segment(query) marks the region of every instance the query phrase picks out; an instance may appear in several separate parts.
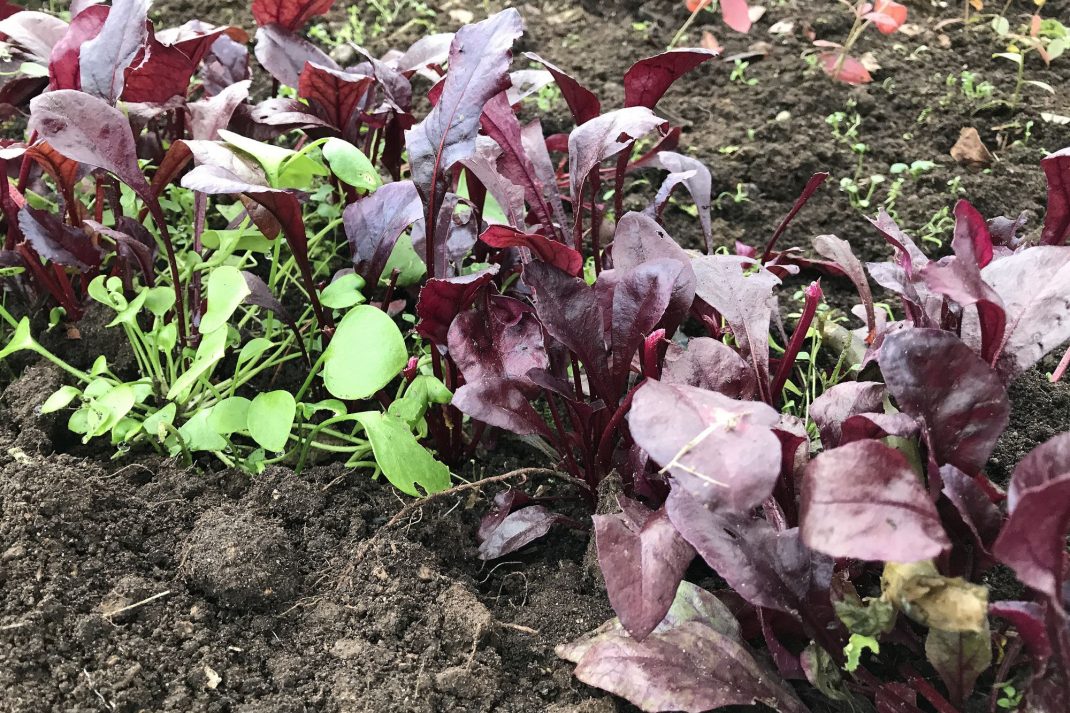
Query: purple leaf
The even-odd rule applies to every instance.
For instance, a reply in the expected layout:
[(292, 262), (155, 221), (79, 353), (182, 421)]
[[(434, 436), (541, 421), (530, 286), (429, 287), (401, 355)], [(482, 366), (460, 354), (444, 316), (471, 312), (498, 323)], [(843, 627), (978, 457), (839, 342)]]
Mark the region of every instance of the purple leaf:
[[(707, 254), (713, 253), (712, 232), (710, 213), (712, 194), (712, 177), (709, 170), (704, 163), (695, 158), (670, 151), (661, 151), (656, 156), (655, 164), (670, 172), (658, 194), (659, 199), (669, 186), (669, 193), (675, 185), (682, 184), (688, 190), (697, 209), (704, 236)], [(663, 200), (667, 202), (669, 197), (666, 193)]]
[(876, 335), (877, 323), (871, 290), (862, 265), (852, 251), (849, 243), (833, 235), (823, 235), (814, 238), (812, 242), (815, 251), (824, 257), (832, 261), (842, 269), (855, 287), (865, 310), (868, 333), (866, 340), (867, 344), (872, 342)]
[(628, 421), (633, 438), (674, 479), (674, 489), (681, 488), (702, 503), (713, 503), (742, 512), (761, 504), (771, 493), (779, 475), (781, 462), (780, 443), (772, 429), (779, 423), (779, 414), (764, 403), (736, 401), (716, 392), (648, 380), (635, 393)]
[(907, 459), (900, 452), (877, 441), (859, 441), (821, 453), (808, 465), (801, 484), (800, 513), (802, 539), (808, 546), (835, 557), (851, 557), (864, 560), (912, 562), (935, 557), (950, 546), (935, 507)]
[(302, 352), (307, 363), (311, 364), (299, 327), (290, 312), (284, 306), (271, 292), (269, 288), (262, 278), (248, 271), (242, 271), (242, 275), (248, 288), (249, 292), (244, 299), (244, 303), (253, 305), (272, 312), (292, 330), (297, 344)]
[(601, 114), (601, 105), (598, 97), (563, 70), (534, 53), (525, 53), (525, 57), (542, 65), (550, 72), (561, 91), (562, 95), (572, 114), (577, 126), (581, 125)]
[(311, 113), (308, 105), (295, 99), (272, 98), (263, 101), (250, 108), (248, 116), (253, 122), (267, 126), (288, 127), (296, 127), (314, 126), (331, 127), (327, 121)]
[(667, 383), (686, 385), (721, 393), (731, 398), (745, 400), (751, 399), (757, 394), (754, 373), (735, 351), (721, 342), (708, 337), (692, 338), (688, 343), (686, 350), (674, 343), (670, 343), (664, 358), (662, 380)]
[(915, 328), (888, 334), (880, 348), (879, 363), (888, 388), (901, 410), (920, 420), (926, 429), (933, 456), (939, 464), (951, 463), (970, 476), (978, 473), (987, 461), (997, 440), (1009, 421), (1009, 404), (1006, 392), (996, 373), (953, 334), (941, 330)]
[(643, 521), (634, 521), (626, 512), (593, 516), (599, 564), (605, 579), (609, 599), (623, 626), (634, 639), (642, 641), (661, 623), (673, 602), (679, 584), (695, 553), (694, 549), (679, 535), (663, 510), (651, 512), (636, 502), (637, 510), (645, 511)]
[(850, 417), (861, 413), (881, 411), (885, 392), (884, 384), (876, 382), (844, 382), (833, 386), (814, 400), (809, 409), (809, 416), (818, 427), (823, 447), (827, 450), (840, 445), (842, 424)]
[(918, 422), (908, 414), (902, 413), (889, 414), (877, 412), (875, 413), (861, 413), (848, 417), (841, 426), (839, 445), (867, 439), (880, 439), (890, 436), (902, 438), (916, 438), (920, 429)]
[(774, 274), (760, 267), (749, 275), (744, 275), (744, 268), (755, 264), (753, 260), (737, 256), (708, 255), (697, 258), (692, 262), (697, 278), (696, 295), (724, 316), (739, 346), (741, 353), (753, 369), (762, 395), (767, 394), (769, 379), (768, 356), (768, 335), (775, 297), (773, 291), (780, 281)]
[(214, 41), (204, 59), (204, 63), (199, 75), (202, 81), (206, 96), (214, 96), (232, 84), (250, 78), (248, 47), (223, 34)]
[[(413, 180), (426, 205), (427, 255), (432, 256), (432, 242), (439, 209), (449, 186), (450, 170), (454, 164), (475, 152), (477, 134), (484, 105), (509, 85), (508, 71), (513, 43), (522, 33), (523, 26), (519, 13), (511, 7), (477, 24), (465, 26), (457, 33), (451, 48), (448, 72), (437, 103), (424, 120), (405, 133)], [(428, 258), (428, 272), (431, 277), (442, 277), (440, 266)]]
[(1063, 245), (1070, 236), (1070, 147), (1049, 155), (1040, 162), (1046, 176), (1048, 185), (1047, 204), (1041, 242), (1047, 245)]
[[(525, 203), (525, 193), (523, 188), (506, 178), (498, 169), (498, 161), (502, 154), (501, 148), (494, 140), (482, 135), (477, 137), (476, 150), (474, 154), (460, 162), (466, 170), (469, 178), (474, 178), (499, 205), (506, 219), (506, 224), (522, 228), (526, 225), (528, 212)], [(552, 230), (545, 230), (547, 234), (552, 234)]]
[(543, 340), (542, 328), (530, 307), (517, 300), (502, 296), (494, 296), (486, 304), (459, 314), (453, 321), (448, 334), (449, 352), (467, 382), (484, 378), (507, 377), (523, 381), (532, 369), (546, 369), (549, 363)]
[(438, 33), (423, 36), (412, 45), (394, 62), (398, 70), (408, 75), (431, 66), (444, 64), (449, 57), (449, 53), (455, 37), (455, 33)]
[(483, 242), (494, 248), (525, 247), (541, 260), (561, 270), (571, 276), (578, 276), (583, 270), (583, 256), (568, 246), (536, 233), (525, 233), (503, 225), (492, 225), (479, 237)]
[(646, 107), (631, 107), (606, 113), (584, 123), (572, 131), (568, 140), (570, 188), (573, 205), (579, 205), (584, 187), (590, 173), (604, 160), (631, 146), (635, 139), (641, 138), (665, 122)]
[(928, 287), (935, 293), (947, 296), (964, 308), (976, 306), (980, 335), (980, 355), (987, 363), (994, 361), (1002, 344), (1006, 326), (1006, 313), (1001, 300), (996, 292), (983, 281), (981, 273), (971, 259), (965, 259), (956, 256), (929, 263), (920, 273)]
[(190, 103), (186, 106), (191, 115), (190, 130), (193, 139), (214, 140), (219, 139), (218, 130), (227, 128), (236, 108), (247, 99), (251, 80), (242, 80), (230, 85), (214, 96), (208, 99)]
[(65, 35), (53, 46), (49, 61), (50, 90), (69, 89), (79, 89), (81, 85), (80, 77), (79, 54), (82, 46), (99, 33), (109, 13), (110, 7), (102, 5), (94, 5), (73, 17)]
[(70, 267), (84, 273), (99, 267), (101, 262), (101, 256), (98, 249), (81, 229), (66, 224), (50, 213), (24, 205), (20, 210), (18, 216), (18, 225), (26, 240), (41, 257), (66, 267)]
[(148, 0), (115, 0), (98, 34), (92, 39), (81, 45), (79, 55), (80, 89), (113, 104), (123, 92), (124, 82), (124, 73), (148, 39), (147, 20)]
[(1070, 472), (1067, 468), (1070, 434), (1061, 434), (1040, 446), (1024, 458), (1014, 472), (1008, 500), (1010, 515), (993, 547), (994, 556), (1014, 570), (1019, 580), (1056, 602), (1060, 601), (1065, 571), (1066, 545), (1065, 539), (1070, 526)]
[(561, 197), (558, 191), (556, 170), (550, 156), (540, 121), (536, 119), (522, 128), (521, 139), (522, 145), (533, 165), (537, 179), (541, 182), (543, 195), (551, 210), (560, 238), (564, 240), (563, 227), (566, 223)]
[(687, 582), (682, 582), (667, 619), (646, 640), (638, 641), (629, 636), (618, 620), (612, 620), (577, 641), (559, 646), (556, 655), (578, 664), (574, 673), (580, 681), (625, 698), (645, 712), (674, 711), (697, 713), (731, 705), (748, 705), (760, 702), (781, 713), (806, 713), (806, 709), (788, 685), (758, 663), (742, 641), (737, 624), (728, 609), (714, 597)]
[(633, 357), (643, 343), (645, 337), (653, 332), (665, 315), (678, 284), (686, 280), (685, 267), (689, 270), (689, 266), (670, 258), (647, 261), (621, 274), (612, 293), (610, 342), (612, 374), (619, 388), (623, 389), (626, 385)]
[(517, 550), (547, 534), (552, 525), (561, 520), (561, 516), (540, 505), (533, 505), (510, 513), (489, 535), (479, 546), (479, 557), (484, 560), (500, 558)]
[(464, 384), (454, 394), (451, 404), (463, 413), (477, 420), (519, 435), (539, 435), (551, 441), (555, 438), (543, 419), (532, 406), (527, 392), (530, 388), (530, 382), (509, 378), (486, 378)]
[(682, 271), (675, 281), (670, 304), (665, 316), (664, 323), (667, 333), (671, 335), (681, 324), (691, 307), (695, 296), (696, 280), (689, 256), (665, 231), (659, 224), (648, 216), (630, 211), (621, 217), (616, 227), (612, 248), (614, 269), (623, 273), (648, 261), (667, 258), (677, 261), (682, 267)]
[(298, 87), (298, 96), (307, 100), (318, 115), (340, 131), (346, 130), (352, 116), (374, 82), (372, 77), (350, 73), (307, 62), (299, 76)]
[(416, 332), (436, 345), (445, 347), (448, 340), (448, 331), (455, 317), (470, 306), (478, 293), (489, 285), (499, 270), (499, 265), (492, 265), (486, 269), (462, 277), (429, 279), (422, 288), (417, 302), (416, 311), (419, 321), (416, 327)]
[(594, 290), (581, 279), (573, 277), (544, 262), (531, 262), (524, 266), (524, 280), (534, 293), (534, 304), (541, 322), (548, 333), (577, 355), (586, 368), (592, 387), (608, 397), (607, 382), (608, 377), (603, 318)]
[(947, 465), (940, 469), (941, 478), (943, 485), (942, 493), (951, 504), (968, 530), (976, 548), (982, 553), (987, 553), (998, 536), (1003, 522), (1003, 515), (979, 484), (975, 480), (953, 466)]
[(336, 70), (340, 69), (332, 59), (308, 41), (279, 25), (272, 24), (258, 28), (256, 36), (255, 56), (262, 66), (281, 84), (296, 88), (299, 84), (299, 78), (307, 63), (310, 63)]
[(150, 194), (149, 187), (138, 164), (134, 137), (128, 122), (120, 111), (97, 97), (75, 90), (56, 90), (34, 98), (31, 102), (30, 130), (34, 130), (56, 150), (71, 159), (107, 170), (117, 176), (143, 198)]
[[(982, 278), (1001, 300), (1006, 312), (1006, 326), (996, 367), (1005, 380), (1009, 380), (1030, 368), (1045, 355), (1070, 339), (1070, 321), (1065, 318), (1068, 307), (1067, 296), (1070, 292), (1070, 247), (1056, 246), (1037, 246), (1020, 251), (1008, 257), (992, 261), (981, 273)], [(965, 313), (962, 322), (963, 339), (976, 344), (983, 332), (974, 314)]]
[(354, 266), (372, 288), (377, 284), (400, 235), (423, 216), (423, 205), (412, 181), (400, 181), (385, 184), (374, 192), (348, 205), (343, 212), (344, 229), (351, 249)]
[(334, 4), (335, 0), (253, 0), (252, 7), (253, 17), (258, 25), (263, 26), (274, 23), (292, 31), (299, 30), (314, 16), (326, 14)]
[(623, 82), (625, 95), (624, 107), (642, 106), (652, 110), (664, 94), (675, 81), (701, 64), (717, 56), (718, 52), (701, 49), (677, 49), (640, 60), (631, 66), (624, 75)]
[(979, 269), (983, 268), (992, 261), (993, 253), (993, 242), (986, 222), (981, 214), (968, 201), (959, 200), (954, 208), (955, 224), (952, 245), (954, 252), (959, 258), (972, 263)]

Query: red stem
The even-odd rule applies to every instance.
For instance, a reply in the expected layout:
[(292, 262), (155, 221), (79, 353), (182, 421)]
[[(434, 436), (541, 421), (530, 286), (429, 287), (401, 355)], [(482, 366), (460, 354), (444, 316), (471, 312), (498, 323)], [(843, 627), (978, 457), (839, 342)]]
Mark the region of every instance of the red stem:
[(802, 314), (779, 366), (770, 390), (770, 402), (774, 404), (779, 401), (783, 388), (794, 365), (795, 360), (805, 341), (806, 335), (813, 321), (818, 305), (823, 297), (819, 279), (805, 289), (806, 301)]

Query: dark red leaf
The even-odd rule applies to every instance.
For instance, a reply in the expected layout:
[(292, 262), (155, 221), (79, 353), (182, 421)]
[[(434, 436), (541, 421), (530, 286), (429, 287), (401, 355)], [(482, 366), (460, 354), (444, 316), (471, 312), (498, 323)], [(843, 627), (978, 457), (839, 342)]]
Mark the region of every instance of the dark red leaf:
[(26, 205), (19, 212), (19, 227), (28, 242), (41, 257), (61, 265), (73, 268), (83, 273), (99, 267), (101, 260), (100, 252), (83, 230), (63, 223), (59, 218), (45, 211), (36, 209)]
[(1006, 325), (1006, 312), (999, 296), (982, 278), (982, 274), (971, 260), (956, 256), (929, 263), (920, 273), (927, 286), (935, 293), (945, 295), (964, 308), (976, 306), (980, 335), (980, 355), (986, 362), (993, 363), (1003, 342)]
[(532, 369), (545, 370), (549, 363), (543, 340), (542, 328), (530, 307), (517, 300), (502, 296), (495, 296), (475, 308), (460, 313), (453, 321), (448, 334), (449, 352), (467, 382), (486, 378), (508, 377), (523, 382)]
[(423, 215), (423, 205), (412, 181), (400, 181), (385, 184), (374, 192), (348, 205), (343, 213), (344, 228), (351, 249), (354, 268), (373, 287), (377, 284), (399, 237)]
[(952, 505), (971, 535), (975, 547), (982, 553), (989, 552), (993, 543), (998, 536), (1004, 519), (999, 509), (977, 481), (953, 466), (947, 465), (940, 469), (941, 478), (943, 485), (942, 493)]
[(665, 122), (646, 107), (629, 107), (604, 114), (590, 120), (573, 130), (568, 140), (570, 191), (574, 205), (579, 205), (582, 192), (590, 173), (604, 160), (630, 147), (635, 139), (641, 138)]
[(864, 560), (911, 562), (935, 557), (950, 546), (936, 510), (917, 474), (900, 452), (877, 441), (859, 441), (821, 453), (808, 465), (801, 484), (800, 515), (802, 539), (808, 546), (834, 557), (851, 557)]
[(1009, 405), (1006, 392), (997, 374), (953, 334), (941, 330), (913, 328), (889, 334), (883, 341), (878, 360), (888, 388), (901, 410), (917, 418), (924, 424), (936, 461), (940, 464), (950, 463), (969, 475), (979, 473), (1009, 420)]
[(1046, 176), (1048, 186), (1047, 205), (1041, 242), (1050, 245), (1063, 245), (1070, 236), (1070, 147), (1049, 155), (1040, 162)]
[(925, 713), (917, 704), (917, 693), (912, 687), (906, 684), (893, 682), (880, 685), (876, 691), (874, 701), (878, 713)]
[(436, 278), (427, 280), (420, 292), (416, 310), (419, 321), (416, 327), (416, 332), (436, 345), (446, 347), (448, 340), (448, 332), (455, 317), (470, 306), (478, 293), (489, 286), (499, 269), (499, 265), (492, 265), (482, 270), (465, 276), (450, 278)]
[(915, 438), (918, 434), (920, 427), (917, 421), (909, 415), (904, 413), (898, 413), (888, 414), (880, 412), (873, 413), (861, 413), (849, 417), (842, 423), (839, 444), (841, 445), (856, 441), (868, 439), (881, 439), (891, 435), (902, 438)]
[(850, 417), (860, 413), (881, 411), (885, 392), (884, 385), (877, 382), (843, 382), (828, 389), (813, 401), (809, 409), (809, 416), (818, 427), (823, 447), (827, 450), (837, 447), (841, 441), (841, 430), (844, 422)]
[(534, 53), (525, 53), (525, 57), (542, 65), (550, 72), (561, 91), (563, 97), (570, 110), (577, 125), (581, 125), (601, 114), (601, 104), (596, 95), (563, 70)]
[(258, 26), (265, 26), (274, 23), (292, 31), (299, 30), (313, 17), (326, 14), (334, 4), (335, 0), (253, 0), (252, 7), (253, 16)]
[(692, 387), (647, 380), (635, 393), (628, 419), (631, 435), (657, 464), (672, 476), (674, 491), (681, 488), (702, 503), (714, 503), (743, 513), (767, 500), (772, 491), (781, 469), (780, 443), (772, 429), (779, 423), (779, 414), (764, 403), (737, 401), (718, 393)]
[(480, 236), (480, 240), (492, 247), (498, 248), (521, 247), (528, 249), (541, 260), (554, 266), (572, 276), (580, 275), (583, 268), (583, 257), (572, 248), (537, 233), (524, 233), (505, 225), (491, 225)]
[(686, 281), (690, 267), (673, 258), (663, 258), (644, 262), (624, 272), (619, 277), (613, 290), (610, 321), (611, 369), (618, 389), (625, 389), (633, 359), (647, 335), (651, 334), (663, 319), (679, 283)]
[(79, 178), (80, 166), (78, 162), (66, 157), (46, 142), (41, 142), (27, 148), (26, 154), (43, 168), (55, 182), (68, 206), (74, 205), (76, 200), (73, 189)]
[(691, 48), (672, 50), (638, 61), (629, 68), (623, 78), (625, 107), (641, 106), (653, 109), (664, 94), (675, 81), (701, 64), (715, 57), (720, 53), (709, 50)]
[(54, 45), (49, 61), (50, 90), (67, 89), (79, 89), (81, 85), (80, 77), (79, 54), (81, 47), (100, 32), (109, 13), (110, 7), (103, 5), (94, 5), (87, 8), (73, 18), (64, 36)]
[(121, 96), (124, 101), (162, 104), (176, 97), (185, 98), (189, 89), (189, 84), (197, 65), (179, 47), (166, 45), (150, 35), (142, 51), (136, 57), (125, 73), (125, 84)]
[(695, 553), (694, 549), (679, 535), (663, 510), (652, 512), (636, 502), (633, 511), (643, 512), (643, 520), (636, 521), (623, 513), (593, 516), (599, 564), (605, 580), (609, 599), (623, 626), (634, 639), (642, 641), (661, 623), (673, 602), (679, 584)]
[(1006, 600), (989, 603), (989, 613), (1009, 621), (1019, 633), (1026, 647), (1039, 663), (1043, 663), (1052, 653), (1052, 645), (1047, 633), (1046, 612), (1044, 606), (1036, 602)]
[(352, 116), (374, 82), (372, 77), (341, 71), (307, 62), (299, 76), (298, 96), (307, 100), (320, 116), (339, 130), (346, 130)]

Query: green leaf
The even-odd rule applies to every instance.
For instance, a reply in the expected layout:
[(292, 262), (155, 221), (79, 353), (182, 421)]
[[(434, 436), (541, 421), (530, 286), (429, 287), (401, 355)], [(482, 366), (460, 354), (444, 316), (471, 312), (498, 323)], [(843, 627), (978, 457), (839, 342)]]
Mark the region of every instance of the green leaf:
[(179, 434), (189, 451), (219, 451), (227, 448), (227, 441), (214, 430), (208, 423), (212, 409), (210, 408), (199, 411), (179, 428)]
[(858, 634), (851, 634), (849, 641), (844, 648), (844, 653), (846, 657), (845, 668), (848, 672), (853, 672), (857, 670), (860, 664), (860, 657), (863, 651), (867, 649), (874, 654), (879, 654), (880, 650), (879, 642), (875, 638)]
[(292, 150), (255, 140), (221, 128), (217, 133), (225, 142), (256, 159), (265, 170), (270, 182), (274, 186), (284, 162), (297, 153)]
[(210, 373), (217, 363), (223, 358), (225, 351), (227, 332), (226, 328), (222, 328), (204, 335), (193, 360), (189, 367), (173, 384), (166, 395), (166, 399), (182, 401), (188, 396), (190, 390), (199, 378)]
[(393, 416), (370, 411), (355, 414), (356, 418), (364, 428), (372, 447), (377, 464), (391, 484), (403, 492), (414, 497), (421, 497), (420, 493), (415, 486), (419, 485), (428, 495), (444, 490), (450, 486), (450, 471), (445, 465), (436, 460), (432, 454), (418, 442), (404, 422)]
[(296, 404), (293, 396), (287, 391), (278, 390), (257, 395), (248, 407), (247, 426), (250, 435), (256, 443), (268, 451), (279, 452), (284, 450), (296, 415)]
[(48, 398), (40, 408), (41, 414), (46, 414), (54, 412), (67, 407), (73, 399), (81, 394), (80, 390), (74, 387), (67, 385), (62, 386)]
[(304, 419), (309, 419), (315, 414), (322, 411), (328, 412), (335, 416), (340, 416), (347, 413), (347, 409), (343, 401), (335, 399), (328, 399), (313, 403), (301, 403), (297, 405)]
[(406, 422), (410, 427), (415, 428), (424, 416), (431, 403), (446, 404), (450, 402), (452, 394), (439, 379), (431, 375), (418, 375), (406, 389), (403, 397), (392, 402), (388, 408), (388, 412)]
[(29, 349), (35, 349), (37, 345), (31, 334), (29, 318), (24, 317), (19, 322), (7, 345), (0, 352), (0, 359), (3, 359), (12, 354), (19, 351)]
[(273, 246), (273, 242), (257, 229), (246, 227), (235, 229), (217, 229), (206, 230), (202, 236), (202, 242), (208, 248), (218, 251), (213, 260), (221, 256), (228, 256), (237, 251), (269, 252)]
[(99, 397), (94, 399), (87, 404), (88, 410), (86, 421), (86, 428), (83, 443), (94, 437), (102, 435), (116, 426), (135, 404), (135, 391), (129, 384), (118, 384)]
[(177, 411), (177, 406), (170, 402), (146, 418), (142, 424), (142, 427), (150, 436), (162, 441), (168, 436), (169, 429), (164, 428), (164, 425), (172, 425)]
[(368, 157), (361, 151), (350, 143), (341, 139), (332, 137), (327, 140), (321, 150), (333, 173), (342, 181), (362, 191), (371, 192), (378, 188), (382, 183), (381, 179)]
[(402, 287), (414, 285), (420, 281), (426, 271), (425, 264), (413, 247), (411, 236), (408, 232), (399, 237), (383, 270), (384, 279), (389, 278), (393, 270), (397, 269), (399, 273), (397, 284)]
[(167, 312), (171, 310), (175, 303), (175, 294), (173, 288), (166, 286), (160, 286), (152, 288), (147, 288), (143, 291), (146, 293), (145, 307), (156, 317), (164, 317)]
[(222, 435), (229, 435), (236, 432), (244, 432), (247, 428), (248, 416), (250, 405), (249, 399), (239, 396), (234, 396), (222, 400), (215, 405), (208, 420), (208, 425)]
[(248, 362), (255, 360), (266, 351), (274, 346), (273, 342), (267, 338), (259, 337), (251, 340), (243, 346), (238, 355), (235, 367), (236, 372)]
[(212, 270), (207, 281), (207, 308), (200, 322), (199, 329), (202, 334), (214, 332), (224, 325), (250, 292), (244, 277), (236, 267), (224, 265)]
[(380, 309), (365, 304), (351, 309), (338, 324), (336, 332), (324, 353), (325, 359), (323, 377), (326, 388), (336, 398), (347, 400), (368, 398), (385, 386), (405, 367), (408, 357), (403, 335), (392, 319)]
[(358, 274), (350, 272), (343, 275), (329, 284), (320, 294), (320, 300), (323, 305), (332, 309), (346, 309), (355, 305), (363, 303), (365, 299), (361, 292), (365, 285), (365, 281)]

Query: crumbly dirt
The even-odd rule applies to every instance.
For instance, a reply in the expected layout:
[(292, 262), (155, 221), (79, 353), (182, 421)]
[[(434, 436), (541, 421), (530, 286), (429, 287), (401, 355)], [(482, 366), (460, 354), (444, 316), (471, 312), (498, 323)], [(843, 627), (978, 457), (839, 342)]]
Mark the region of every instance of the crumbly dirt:
[[(604, 713), (635, 710), (575, 681), (552, 649), (612, 616), (605, 594), (584, 572), (587, 537), (565, 529), (503, 562), (484, 564), (475, 557), (475, 525), (493, 491), (435, 504), (389, 535), (369, 540), (404, 503), (388, 487), (335, 465), (311, 468), (300, 476), (276, 467), (253, 479), (235, 472), (199, 472), (138, 453), (111, 462), (98, 446), (85, 447), (66, 433), (61, 417), (38, 417), (34, 410), (61, 379), (54, 369), (17, 358), (0, 366), (0, 457), (0, 713), (88, 710), (243, 713), (465, 711)], [(841, 40), (850, 24), (834, 0), (774, 2), (749, 36), (734, 35), (712, 16), (702, 18), (689, 43), (708, 28), (731, 55), (759, 50), (744, 74), (754, 85), (730, 80), (733, 62), (712, 61), (668, 93), (657, 110), (685, 128), (681, 147), (708, 162), (720, 195), (713, 222), (717, 245), (763, 244), (812, 173), (827, 169), (833, 176), (784, 236), (784, 245), (806, 246), (812, 236), (833, 232), (850, 241), (862, 259), (883, 259), (889, 252), (838, 186), (840, 177), (855, 175), (858, 156), (832, 134), (825, 117), (839, 110), (862, 117), (857, 140), (867, 145), (860, 176), (887, 175), (892, 163), (931, 159), (937, 168), (907, 182), (894, 207), (905, 230), (917, 232), (942, 208), (965, 196), (986, 215), (1030, 213), (1029, 234), (1038, 234), (1044, 203), (1044, 182), (1037, 163), (1045, 151), (1070, 146), (1070, 128), (1041, 121), (1041, 112), (1070, 115), (1070, 59), (1047, 68), (1032, 59), (1027, 76), (1057, 88), (1056, 97), (1030, 86), (1018, 112), (970, 101), (946, 79), (966, 69), (995, 86), (995, 99), (1010, 97), (1014, 82), (1012, 66), (990, 56), (1001, 47), (982, 25), (937, 24), (955, 13), (915, 1), (910, 7), (917, 35), (867, 36), (860, 45), (883, 65), (870, 86), (853, 88), (832, 83), (803, 61), (810, 28), (818, 39)], [(544, 2), (516, 3), (529, 27), (522, 45), (571, 70), (614, 109), (623, 99), (619, 79), (635, 59), (660, 52), (687, 15), (682, 2)], [(1014, 384), (1012, 423), (996, 450), (990, 474), (1003, 483), (1027, 450), (1070, 425), (1070, 389), (1046, 382), (1058, 354)], [(159, 0), (153, 6), (158, 28), (199, 19), (254, 28), (244, 0)], [(57, 333), (42, 340), (84, 368), (101, 352), (121, 371), (124, 366), (113, 335), (98, 328), (91, 313), (76, 343)], [(962, 128), (973, 126), (998, 159), (986, 172), (961, 168), (948, 154)], [(528, 451), (511, 451), (505, 438), (469, 475), (496, 474), (535, 460)], [(695, 220), (675, 205), (665, 212), (669, 230), (688, 247), (700, 246)], [(481, 3), (431, 2), (438, 30), (451, 29), (462, 11), (481, 12)], [(376, 52), (413, 41), (417, 31), (401, 22), (368, 44)], [(835, 305), (851, 304), (848, 287), (825, 281)], [(544, 122), (548, 131), (569, 131), (563, 106)], [(1070, 0), (1048, 0), (1047, 15), (1070, 18)], [(655, 187), (647, 184), (632, 191), (628, 207), (641, 208)], [(767, 30), (777, 22), (794, 22), (792, 34), (773, 36)], [(1032, 2), (1015, 0), (1010, 13), (1028, 12)], [(947, 183), (958, 177), (962, 192), (953, 196)], [(334, 9), (329, 23), (343, 22), (344, 10)]]

